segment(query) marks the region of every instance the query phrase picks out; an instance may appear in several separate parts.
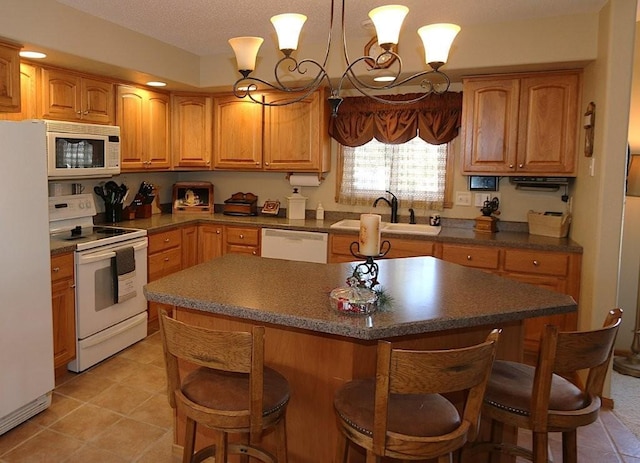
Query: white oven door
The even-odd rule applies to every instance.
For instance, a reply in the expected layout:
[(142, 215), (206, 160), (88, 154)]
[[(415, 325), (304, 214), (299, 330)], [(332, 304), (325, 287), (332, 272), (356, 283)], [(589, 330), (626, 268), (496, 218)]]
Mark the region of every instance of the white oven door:
[[(137, 239), (84, 251), (76, 252), (76, 314), (77, 336), (81, 340), (129, 318), (146, 310), (146, 300), (143, 294), (143, 287), (147, 281), (147, 237)], [(135, 257), (135, 277), (133, 287), (135, 291), (135, 296), (119, 303), (114, 303), (114, 279), (112, 267), (112, 260), (115, 256), (115, 250), (133, 245)]]

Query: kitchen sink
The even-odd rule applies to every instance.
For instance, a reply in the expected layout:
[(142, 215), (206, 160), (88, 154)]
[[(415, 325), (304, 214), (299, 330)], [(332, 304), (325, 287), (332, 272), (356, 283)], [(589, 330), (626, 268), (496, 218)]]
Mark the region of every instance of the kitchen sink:
[(382, 231), (386, 232), (403, 234), (420, 235), (438, 235), (441, 230), (441, 226), (433, 226), (425, 224), (392, 223), (387, 223), (382, 229)]
[[(437, 235), (440, 233), (441, 227), (422, 224), (395, 223), (381, 222), (381, 231), (400, 234), (423, 235)], [(360, 230), (360, 221), (356, 219), (345, 219), (331, 225), (329, 228), (347, 230)]]

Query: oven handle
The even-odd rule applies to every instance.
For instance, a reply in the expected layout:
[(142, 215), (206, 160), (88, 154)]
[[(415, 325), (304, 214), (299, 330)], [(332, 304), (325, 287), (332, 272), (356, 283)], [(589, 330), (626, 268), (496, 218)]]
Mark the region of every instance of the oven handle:
[[(100, 252), (83, 255), (82, 254), (78, 256), (78, 264), (80, 265), (87, 264), (115, 257), (116, 253), (112, 250), (108, 251)], [(133, 245), (134, 251), (140, 250), (146, 248), (148, 245), (146, 241)], [(127, 246), (123, 246), (123, 248)]]

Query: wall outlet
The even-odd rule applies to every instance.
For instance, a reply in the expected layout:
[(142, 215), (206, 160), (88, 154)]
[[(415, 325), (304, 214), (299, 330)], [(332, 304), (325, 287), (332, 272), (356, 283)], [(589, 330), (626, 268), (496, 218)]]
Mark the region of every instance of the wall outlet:
[(462, 206), (471, 206), (471, 193), (469, 192), (462, 191), (458, 191), (456, 192), (455, 201), (455, 205)]

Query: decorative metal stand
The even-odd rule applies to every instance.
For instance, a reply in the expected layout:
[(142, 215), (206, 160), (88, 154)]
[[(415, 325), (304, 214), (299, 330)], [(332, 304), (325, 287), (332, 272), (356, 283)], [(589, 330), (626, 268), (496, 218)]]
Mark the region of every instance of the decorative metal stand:
[[(365, 262), (357, 264), (354, 270), (354, 275), (358, 275), (362, 278), (361, 282), (364, 283), (367, 288), (371, 289), (378, 284), (377, 275), (378, 277), (378, 265), (374, 260), (374, 256), (365, 256), (360, 253), (359, 242), (355, 241), (350, 244), (350, 251), (353, 256), (361, 259), (365, 259)], [(391, 245), (388, 240), (381, 241), (380, 252), (376, 257), (381, 258), (383, 257), (389, 252)]]

